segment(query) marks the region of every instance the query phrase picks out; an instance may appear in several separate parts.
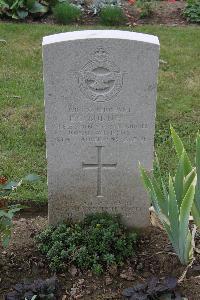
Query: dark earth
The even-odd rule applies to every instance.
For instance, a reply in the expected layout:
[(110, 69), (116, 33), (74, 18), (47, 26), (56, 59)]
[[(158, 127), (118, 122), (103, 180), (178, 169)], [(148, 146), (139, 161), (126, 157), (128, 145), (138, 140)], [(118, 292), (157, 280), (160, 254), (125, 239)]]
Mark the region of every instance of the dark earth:
[[(104, 299), (123, 299), (122, 292), (124, 288), (133, 286), (137, 282), (143, 283), (148, 278), (154, 276), (161, 278), (170, 275), (174, 276), (179, 280), (186, 268), (180, 264), (169, 243), (166, 235), (155, 218), (151, 218), (154, 225), (151, 226), (140, 233), (135, 255), (120, 268), (111, 267), (105, 272), (103, 276), (95, 276), (90, 272), (82, 272), (72, 265), (68, 267), (68, 272), (62, 273), (58, 273), (57, 276), (60, 282), (60, 299), (64, 300), (81, 299), (93, 299), (97, 300)], [(33, 281), (39, 278), (45, 279), (54, 275), (49, 269), (47, 260), (38, 252), (34, 239), (35, 235), (47, 226), (47, 214), (45, 208), (40, 208), (40, 212), (32, 210), (28, 212), (23, 212), (15, 218), (12, 239), (9, 248), (5, 249), (0, 247), (0, 299), (3, 300), (5, 293), (9, 291), (14, 284), (28, 280)], [(196, 233), (196, 245), (195, 260), (192, 266), (187, 270), (187, 274), (179, 285), (179, 289), (184, 296), (191, 300), (200, 300), (200, 233)]]

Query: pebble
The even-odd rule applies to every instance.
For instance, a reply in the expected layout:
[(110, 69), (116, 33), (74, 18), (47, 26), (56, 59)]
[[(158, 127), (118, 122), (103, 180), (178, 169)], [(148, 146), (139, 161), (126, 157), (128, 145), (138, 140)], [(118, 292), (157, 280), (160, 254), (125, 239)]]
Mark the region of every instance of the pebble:
[(106, 276), (105, 281), (106, 286), (110, 285), (111, 283), (112, 285), (113, 280), (110, 276)]
[(77, 275), (78, 271), (78, 270), (73, 264), (68, 270), (69, 273), (74, 277)]

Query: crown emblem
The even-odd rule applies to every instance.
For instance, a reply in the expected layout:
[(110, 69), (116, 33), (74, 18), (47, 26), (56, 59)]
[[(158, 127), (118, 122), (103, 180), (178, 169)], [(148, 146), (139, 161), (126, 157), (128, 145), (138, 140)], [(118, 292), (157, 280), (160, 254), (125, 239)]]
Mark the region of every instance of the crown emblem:
[(99, 47), (99, 49), (98, 47), (94, 53), (94, 59), (101, 61), (107, 59), (108, 57), (108, 53), (101, 47)]

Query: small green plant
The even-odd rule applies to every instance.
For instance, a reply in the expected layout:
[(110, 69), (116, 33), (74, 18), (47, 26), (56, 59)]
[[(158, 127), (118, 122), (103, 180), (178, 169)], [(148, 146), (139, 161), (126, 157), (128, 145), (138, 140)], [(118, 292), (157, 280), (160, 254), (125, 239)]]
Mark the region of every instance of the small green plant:
[(175, 251), (179, 258), (182, 264), (188, 264), (193, 257), (193, 248), (194, 242), (192, 239), (192, 235), (188, 227), (190, 215), (194, 200), (196, 183), (197, 178), (195, 170), (193, 169), (187, 173), (184, 172), (188, 164), (188, 160), (187, 153), (183, 150), (181, 153), (175, 177), (173, 178), (169, 173), (169, 182), (167, 187), (163, 179), (157, 157), (154, 163), (154, 171), (152, 176), (147, 173), (142, 167), (140, 167), (141, 175), (144, 185), (150, 196), (154, 208), (166, 231)]
[(151, 16), (153, 12), (153, 6), (154, 2), (151, 0), (137, 0), (136, 4), (137, 6), (140, 10), (140, 18), (146, 18)]
[(15, 19), (24, 19), (29, 15), (34, 15), (41, 16), (48, 12), (49, 8), (49, 6), (48, 2), (41, 0), (42, 1), (32, 0), (0, 0), (0, 16), (6, 16)]
[(116, 26), (121, 24), (125, 22), (126, 19), (122, 8), (118, 6), (114, 5), (105, 5), (101, 10), (100, 15), (100, 19), (102, 24), (107, 25)]
[(7, 247), (9, 243), (11, 235), (11, 231), (13, 224), (13, 218), (16, 212), (17, 212), (24, 208), (24, 206), (20, 205), (12, 205), (7, 207), (6, 202), (6, 198), (21, 185), (24, 181), (27, 182), (31, 182), (39, 180), (40, 178), (38, 175), (34, 174), (29, 174), (18, 182), (10, 181), (8, 182), (6, 178), (3, 176), (0, 177), (0, 239), (2, 242), (3, 247)]
[(196, 23), (200, 23), (200, 1), (198, 0), (189, 0), (184, 10), (184, 15), (189, 22)]
[(57, 22), (63, 24), (68, 24), (75, 21), (79, 19), (81, 15), (81, 9), (77, 6), (73, 4), (67, 2), (57, 3), (56, 5), (53, 9), (53, 14)]
[(16, 212), (20, 211), (23, 207), (24, 206), (18, 205), (12, 205), (5, 209), (0, 209), (0, 238), (2, 242), (3, 247), (7, 247), (9, 243), (11, 235), (11, 231), (13, 223), (13, 218)]
[(52, 270), (57, 270), (65, 268), (69, 264), (73, 262), (73, 264), (82, 269), (90, 269), (96, 274), (101, 274), (106, 266), (111, 265), (119, 265), (123, 263), (126, 258), (132, 256), (134, 253), (136, 238), (136, 232), (127, 232), (120, 222), (119, 217), (113, 216), (106, 213), (97, 213), (86, 217), (82, 223), (72, 225), (62, 224), (55, 227), (49, 227), (37, 236), (36, 239), (40, 251), (47, 257), (50, 262), (50, 266)]

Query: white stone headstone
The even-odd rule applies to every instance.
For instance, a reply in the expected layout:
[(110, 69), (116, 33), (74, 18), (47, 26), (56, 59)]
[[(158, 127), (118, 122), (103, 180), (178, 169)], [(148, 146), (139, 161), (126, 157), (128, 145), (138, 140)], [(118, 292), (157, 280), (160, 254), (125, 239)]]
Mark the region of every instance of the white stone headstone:
[(138, 164), (139, 160), (145, 168), (151, 170), (153, 157), (156, 102), (157, 72), (159, 57), (159, 42), (156, 36), (124, 31), (112, 30), (93, 30), (64, 33), (44, 37), (43, 44), (46, 127), (48, 174), (49, 212), (49, 223), (53, 224), (69, 219), (75, 221), (83, 219), (86, 214), (105, 211), (115, 214), (121, 214), (125, 224), (129, 226), (144, 227), (149, 224), (149, 203), (139, 176)]

